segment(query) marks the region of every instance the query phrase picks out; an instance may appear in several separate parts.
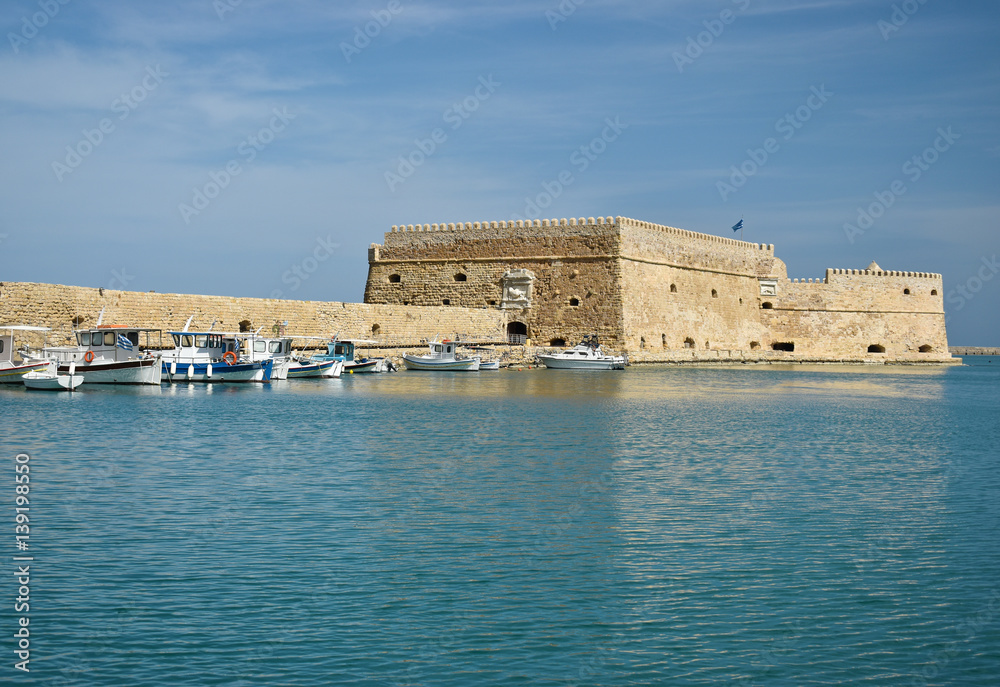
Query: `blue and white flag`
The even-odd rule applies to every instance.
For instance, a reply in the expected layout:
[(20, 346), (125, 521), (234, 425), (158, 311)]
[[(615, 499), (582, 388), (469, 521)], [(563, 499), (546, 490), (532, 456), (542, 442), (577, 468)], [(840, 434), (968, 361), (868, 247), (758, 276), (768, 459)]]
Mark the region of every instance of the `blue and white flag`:
[(122, 334), (117, 334), (117, 347), (121, 348), (128, 351), (132, 351), (134, 347), (131, 341)]
[(732, 227), (733, 231), (736, 232), (740, 231), (743, 227), (743, 220), (741, 217), (741, 220), (736, 224)]

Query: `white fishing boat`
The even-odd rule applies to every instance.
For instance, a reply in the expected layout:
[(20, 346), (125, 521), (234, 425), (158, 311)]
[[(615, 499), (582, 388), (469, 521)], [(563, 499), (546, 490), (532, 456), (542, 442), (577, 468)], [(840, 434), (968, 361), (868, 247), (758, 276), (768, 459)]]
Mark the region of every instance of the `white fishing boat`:
[(340, 360), (324, 360), (318, 361), (306, 358), (293, 358), (288, 369), (287, 379), (318, 378), (339, 378), (343, 372), (344, 366), (344, 362)]
[(493, 360), (495, 361), (480, 362), (479, 369), (481, 371), (491, 371), (500, 369), (500, 360)]
[(26, 388), (39, 390), (65, 391), (74, 391), (84, 380), (83, 376), (75, 374), (76, 363), (70, 363), (69, 368), (69, 374), (59, 374), (51, 368), (29, 372), (21, 377)]
[(236, 335), (241, 355), (252, 362), (265, 361), (269, 359), (273, 361), (271, 380), (284, 380), (288, 378), (288, 373), (292, 363), (292, 337), (261, 337), (258, 332)]
[(14, 340), (15, 332), (47, 332), (51, 328), (20, 325), (0, 325), (0, 383), (15, 384), (21, 384), (23, 375), (35, 371), (43, 371), (53, 366), (49, 360), (43, 357), (33, 357), (25, 351), (19, 352), (21, 360), (14, 360)]
[(590, 336), (585, 336), (582, 342), (573, 347), (554, 354), (537, 356), (538, 360), (548, 369), (602, 370), (623, 370), (627, 363), (627, 357), (623, 355), (611, 355), (604, 353), (598, 341), (597, 334)]
[[(47, 347), (42, 348), (42, 356), (52, 358), (57, 362), (59, 374), (69, 374), (71, 364), (76, 362), (75, 373), (83, 377), (83, 383), (102, 383), (159, 385), (161, 381), (161, 367), (159, 358), (148, 352), (150, 332), (161, 332), (157, 329), (136, 328), (118, 325), (98, 325), (93, 328), (76, 330), (77, 346)], [(147, 351), (140, 351), (140, 336), (142, 332), (146, 334)]]
[(449, 340), (429, 342), (429, 353), (421, 356), (403, 354), (403, 363), (408, 370), (423, 371), (480, 371), (480, 357), (468, 357), (457, 352), (457, 343)]

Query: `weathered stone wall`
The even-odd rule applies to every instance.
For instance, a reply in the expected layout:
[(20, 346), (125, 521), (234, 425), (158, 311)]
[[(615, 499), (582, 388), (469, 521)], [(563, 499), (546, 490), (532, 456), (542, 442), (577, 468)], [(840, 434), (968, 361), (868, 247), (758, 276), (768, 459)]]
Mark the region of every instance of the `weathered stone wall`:
[(225, 297), (197, 295), (146, 293), (35, 283), (8, 282), (0, 284), (0, 324), (23, 324), (52, 327), (47, 339), (50, 344), (70, 344), (75, 317), (80, 319), (82, 326), (93, 326), (104, 308), (103, 323), (178, 330), (193, 314), (192, 329), (207, 328), (215, 322), (214, 331), (238, 331), (241, 322), (248, 321), (254, 330), (260, 327), (266, 332), (286, 321), (285, 331), (288, 335), (328, 337), (339, 332), (341, 337), (375, 339), (387, 345), (412, 345), (437, 335), (484, 341), (499, 341), (505, 334), (506, 314), (495, 309), (445, 308)]
[(502, 278), (512, 268), (527, 269), (535, 276), (529, 307), (508, 310), (509, 321), (524, 323), (531, 339), (538, 343), (561, 339), (570, 342), (590, 333), (598, 333), (602, 340), (617, 344), (622, 338), (619, 234), (613, 217), (563, 220), (538, 220), (527, 227), (525, 222), (488, 222), (395, 226), (386, 234), (384, 245), (373, 245), (369, 252), (369, 272), (364, 302), (438, 306), (445, 304), (476, 308), (498, 308), (503, 304)]

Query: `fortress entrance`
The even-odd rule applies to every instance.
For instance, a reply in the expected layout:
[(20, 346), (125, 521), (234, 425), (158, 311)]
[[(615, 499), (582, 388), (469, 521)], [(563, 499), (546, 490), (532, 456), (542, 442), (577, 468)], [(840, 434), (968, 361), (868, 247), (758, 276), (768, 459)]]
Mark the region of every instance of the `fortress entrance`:
[(527, 325), (521, 322), (514, 321), (507, 324), (507, 335), (508, 343), (520, 345), (524, 345), (526, 343), (528, 331)]

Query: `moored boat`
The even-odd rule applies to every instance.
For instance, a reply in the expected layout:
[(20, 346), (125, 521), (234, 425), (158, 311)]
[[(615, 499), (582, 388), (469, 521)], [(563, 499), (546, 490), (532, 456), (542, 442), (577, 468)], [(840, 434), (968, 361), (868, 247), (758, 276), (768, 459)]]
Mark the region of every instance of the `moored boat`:
[(268, 383), (271, 379), (274, 362), (271, 358), (252, 360), (239, 355), (240, 345), (235, 335), (216, 332), (194, 332), (186, 331), (170, 332), (175, 348), (161, 352), (159, 359), (163, 376), (170, 382), (195, 382), (218, 383), (257, 382)]
[(76, 363), (70, 363), (69, 368), (69, 374), (59, 374), (52, 368), (25, 373), (22, 377), (24, 386), (30, 389), (60, 391), (74, 391), (84, 380), (83, 376), (75, 374)]
[(13, 357), (15, 332), (47, 332), (51, 328), (20, 325), (0, 325), (0, 384), (21, 384), (23, 376), (28, 373), (36, 371), (44, 371), (52, 366), (51, 362), (43, 357), (32, 357), (26, 353), (22, 353), (22, 359), (15, 361)]
[(287, 375), (287, 379), (317, 378), (339, 378), (343, 371), (344, 365), (343, 361), (337, 360), (321, 360), (317, 361), (309, 359), (301, 359), (293, 358), (289, 366)]
[(348, 374), (365, 373), (379, 373), (395, 371), (395, 367), (386, 358), (355, 358), (356, 343), (375, 343), (374, 341), (364, 340), (341, 340), (334, 337), (327, 342), (327, 354), (312, 356), (312, 360), (340, 360), (344, 362), (343, 372)]
[(537, 356), (538, 360), (548, 369), (604, 370), (611, 370), (624, 369), (627, 363), (627, 357), (623, 355), (610, 355), (605, 353), (598, 342), (597, 334), (590, 336), (585, 336), (582, 342), (573, 347), (554, 354)]
[(403, 354), (403, 363), (408, 370), (423, 371), (480, 371), (480, 357), (467, 357), (457, 352), (457, 343), (449, 340), (429, 342), (429, 353), (421, 356)]
[(157, 329), (135, 328), (119, 325), (98, 325), (92, 328), (76, 330), (77, 346), (47, 347), (42, 349), (43, 355), (55, 359), (58, 373), (69, 374), (71, 364), (75, 363), (75, 374), (82, 376), (85, 384), (101, 383), (159, 385), (161, 381), (161, 371), (159, 359), (147, 351), (141, 351), (139, 345), (141, 333), (146, 333), (147, 347), (149, 346), (149, 333), (161, 331)]

